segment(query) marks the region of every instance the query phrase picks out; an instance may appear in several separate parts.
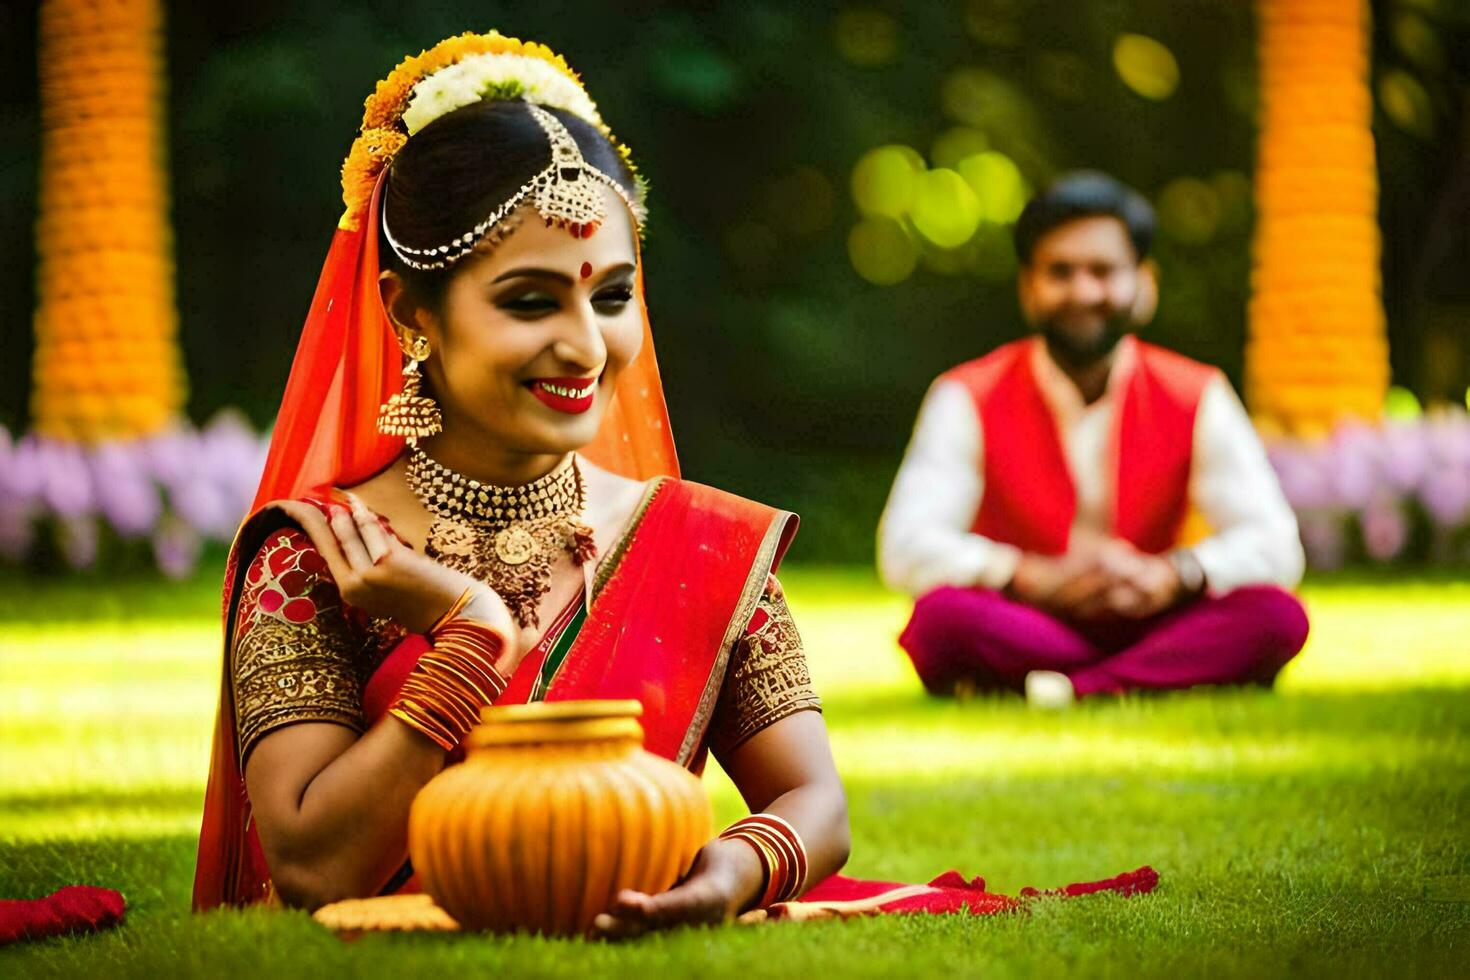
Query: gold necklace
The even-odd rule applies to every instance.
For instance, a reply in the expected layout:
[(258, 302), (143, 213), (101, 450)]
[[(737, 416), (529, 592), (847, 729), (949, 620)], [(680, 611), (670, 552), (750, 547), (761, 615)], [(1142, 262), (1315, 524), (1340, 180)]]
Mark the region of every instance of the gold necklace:
[(549, 590), (549, 580), (557, 554), (564, 551), (580, 566), (597, 555), (592, 530), (584, 521), (585, 484), (574, 456), (570, 464), (529, 483), (510, 488), (473, 481), (430, 458), (420, 447), (412, 448), (407, 471), (407, 483), (433, 516), (425, 551), (430, 557), (483, 581), (498, 593), (521, 626), (539, 626), (538, 602)]

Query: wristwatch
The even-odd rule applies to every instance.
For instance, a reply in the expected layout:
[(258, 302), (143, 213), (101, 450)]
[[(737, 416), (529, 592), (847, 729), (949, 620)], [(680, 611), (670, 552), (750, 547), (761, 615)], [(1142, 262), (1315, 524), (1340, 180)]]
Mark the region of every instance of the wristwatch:
[(1203, 592), (1206, 584), (1204, 569), (1192, 549), (1182, 548), (1170, 551), (1167, 557), (1179, 578), (1184, 595), (1195, 596)]

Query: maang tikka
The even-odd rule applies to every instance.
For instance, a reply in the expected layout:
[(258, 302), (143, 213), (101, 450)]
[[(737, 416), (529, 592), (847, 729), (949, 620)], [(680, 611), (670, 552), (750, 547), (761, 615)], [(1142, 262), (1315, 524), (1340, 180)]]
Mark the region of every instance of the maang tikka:
[(403, 372), (403, 386), (401, 391), (393, 395), (380, 408), (376, 424), (378, 431), (386, 435), (405, 438), (410, 446), (416, 445), (418, 439), (429, 437), (442, 431), (442, 413), (434, 398), (420, 393), (422, 379), (419, 366), (431, 354), (428, 339), (421, 334), (415, 336), (411, 342), (400, 336), (400, 345), (407, 359)]

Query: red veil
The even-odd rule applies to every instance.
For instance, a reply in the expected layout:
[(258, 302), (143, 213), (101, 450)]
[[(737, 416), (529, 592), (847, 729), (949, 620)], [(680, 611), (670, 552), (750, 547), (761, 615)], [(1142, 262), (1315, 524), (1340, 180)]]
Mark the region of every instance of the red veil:
[[(375, 424), (379, 406), (402, 387), (403, 357), (379, 294), (378, 225), (383, 181), (380, 176), (366, 213), (355, 229), (340, 227), (335, 234), (303, 329), (272, 436), (267, 460), (252, 510), (257, 512), (271, 500), (297, 497), (314, 488), (356, 484), (387, 466), (403, 451), (403, 440), (378, 434)], [(248, 887), (254, 878), (242, 870), (251, 857), (241, 846), (249, 813), (235, 742), (235, 722), (228, 674), (225, 670), (206, 793), (193, 901), (196, 909), (257, 900)], [(679, 470), (644, 301), (641, 265), (635, 294), (644, 316), (642, 349), (622, 376), (596, 439), (581, 452), (593, 463), (639, 482), (660, 475), (678, 477)], [(225, 581), (224, 614), (228, 650), (232, 593), (239, 554), (232, 553)]]

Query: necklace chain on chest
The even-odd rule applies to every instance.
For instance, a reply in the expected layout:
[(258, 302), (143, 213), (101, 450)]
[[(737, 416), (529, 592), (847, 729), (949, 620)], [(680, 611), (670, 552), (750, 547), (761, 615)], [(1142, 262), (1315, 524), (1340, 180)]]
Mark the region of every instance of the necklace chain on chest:
[(425, 551), (430, 557), (485, 582), (499, 594), (521, 626), (539, 626), (538, 602), (549, 590), (549, 581), (556, 556), (564, 551), (578, 566), (596, 556), (591, 528), (584, 522), (586, 487), (575, 457), (565, 466), (522, 486), (505, 487), (481, 483), (441, 465), (416, 446), (411, 452), (407, 474), (408, 485), (433, 516)]

